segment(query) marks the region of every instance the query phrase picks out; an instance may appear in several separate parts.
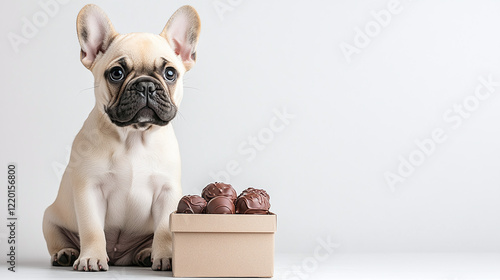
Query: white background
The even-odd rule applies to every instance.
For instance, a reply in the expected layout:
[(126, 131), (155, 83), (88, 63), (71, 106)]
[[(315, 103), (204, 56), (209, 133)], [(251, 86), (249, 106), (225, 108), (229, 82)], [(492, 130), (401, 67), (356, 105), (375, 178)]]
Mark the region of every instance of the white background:
[[(399, 9), (384, 28), (375, 23), (372, 11), (387, 10), (389, 1), (218, 1), (93, 1), (105, 10), (118, 32), (160, 32), (171, 14), (184, 3), (194, 6), (200, 14), (202, 27), (195, 67), (186, 75), (184, 99), (174, 125), (181, 150), (184, 194), (198, 194), (206, 184), (215, 180), (209, 173), (225, 171), (228, 163), (236, 161), (240, 169), (228, 179), (239, 192), (249, 186), (264, 188), (271, 194), (272, 210), (279, 215), (276, 252), (312, 254), (320, 239), (330, 239), (339, 244), (338, 253), (498, 253), (500, 249), (500, 175), (499, 168), (500, 148), (500, 85), (495, 86), (490, 96), (474, 104), (474, 90), (481, 85), (479, 77), (500, 82), (500, 1), (397, 1)], [(92, 74), (80, 63), (75, 24), (77, 12), (88, 2), (78, 1), (58, 5), (58, 11), (15, 51), (8, 37), (12, 33), (21, 36), (25, 18), (32, 22), (35, 14), (44, 11), (38, 1), (3, 1), (1, 5), (0, 45), (2, 82), (0, 160), (5, 175), (7, 162), (17, 162), (19, 172), (18, 199), (18, 255), (21, 260), (49, 261), (41, 229), (43, 211), (55, 199), (62, 167), (67, 163), (71, 143), (94, 104)], [(424, 157), (414, 171), (392, 190), (383, 175), (389, 172), (397, 174), (401, 156), (406, 159), (418, 148), (415, 142), (430, 137), (434, 129), (442, 130), (447, 140), (437, 144), (430, 155)], [(455, 105), (466, 101), (475, 106), (460, 125), (443, 117)], [(283, 110), (294, 116), (282, 129), (269, 135), (270, 121)], [(366, 47), (356, 44), (356, 28), (363, 30), (368, 26), (378, 26)], [(248, 144), (248, 138), (260, 136), (266, 140), (263, 149), (258, 151)], [(359, 47), (358, 52), (347, 57), (340, 48), (343, 43)], [(6, 226), (0, 226), (1, 254), (6, 252)], [(0, 217), (6, 216), (5, 188), (0, 194)], [(240, 146), (257, 151), (254, 159), (238, 150)], [(229, 9), (218, 12), (217, 7)]]

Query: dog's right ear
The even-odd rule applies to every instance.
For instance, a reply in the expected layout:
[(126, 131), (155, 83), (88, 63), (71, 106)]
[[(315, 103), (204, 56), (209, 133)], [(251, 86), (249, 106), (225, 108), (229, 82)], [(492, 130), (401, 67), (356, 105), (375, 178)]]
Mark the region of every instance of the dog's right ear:
[(81, 48), (81, 60), (83, 65), (89, 69), (91, 69), (94, 62), (99, 52), (103, 53), (106, 51), (113, 39), (117, 34), (109, 19), (101, 8), (92, 4), (87, 4), (79, 13), (77, 19), (77, 32), (79, 41)]

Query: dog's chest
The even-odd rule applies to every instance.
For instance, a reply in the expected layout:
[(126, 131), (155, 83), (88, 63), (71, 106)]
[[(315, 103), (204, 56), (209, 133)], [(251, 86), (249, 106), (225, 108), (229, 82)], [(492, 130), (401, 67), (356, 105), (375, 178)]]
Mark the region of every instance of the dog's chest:
[(114, 229), (127, 230), (133, 232), (147, 232), (152, 231), (153, 223), (151, 212), (155, 198), (169, 180), (168, 168), (164, 154), (159, 154), (139, 146), (132, 149), (126, 149), (114, 151), (108, 158), (107, 169), (103, 177), (101, 188), (106, 209), (105, 227), (109, 229)]

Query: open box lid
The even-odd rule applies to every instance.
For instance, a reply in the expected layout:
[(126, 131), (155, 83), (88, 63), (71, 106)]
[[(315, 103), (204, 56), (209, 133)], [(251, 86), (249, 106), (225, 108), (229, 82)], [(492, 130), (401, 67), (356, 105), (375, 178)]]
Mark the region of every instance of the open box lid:
[(180, 214), (173, 212), (170, 216), (170, 227), (172, 232), (226, 232), (265, 233), (272, 233), (276, 232), (277, 216), (273, 212), (267, 215), (249, 214)]

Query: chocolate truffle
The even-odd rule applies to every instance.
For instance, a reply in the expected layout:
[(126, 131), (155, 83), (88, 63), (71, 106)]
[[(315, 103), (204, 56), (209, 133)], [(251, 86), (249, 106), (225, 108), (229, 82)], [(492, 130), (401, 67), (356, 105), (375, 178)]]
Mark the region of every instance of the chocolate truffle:
[(269, 200), (270, 200), (270, 196), (269, 195), (265, 190), (261, 189), (256, 189), (252, 187), (250, 187), (246, 189), (238, 196), (238, 198), (245, 195), (249, 193), (255, 192), (260, 194), (267, 198)]
[(220, 196), (225, 196), (229, 198), (234, 202), (237, 198), (237, 194), (233, 187), (229, 184), (227, 184), (219, 182), (215, 182), (208, 185), (203, 189), (202, 193), (202, 197), (208, 202), (215, 197)]
[(236, 202), (236, 214), (269, 214), (270, 204), (269, 199), (261, 193), (257, 192), (248, 192), (248, 193), (240, 195)]
[(225, 196), (215, 196), (217, 197), (211, 199), (208, 203), (207, 205), (206, 212), (208, 214), (234, 214), (235, 212), (235, 206), (232, 199)]
[(197, 195), (187, 195), (183, 197), (182, 197), (178, 204), (177, 213), (198, 214), (204, 213), (207, 203), (205, 199)]

